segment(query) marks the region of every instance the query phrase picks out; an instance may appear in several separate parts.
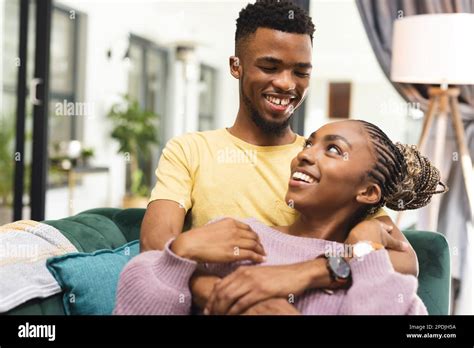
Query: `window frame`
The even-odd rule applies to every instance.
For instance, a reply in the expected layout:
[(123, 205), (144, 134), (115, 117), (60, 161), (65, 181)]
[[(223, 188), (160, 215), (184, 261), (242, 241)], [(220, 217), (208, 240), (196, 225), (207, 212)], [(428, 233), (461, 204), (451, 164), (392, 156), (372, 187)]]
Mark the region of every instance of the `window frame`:
[[(133, 33), (129, 33), (129, 48), (133, 45), (141, 49), (141, 70), (140, 75), (144, 78), (140, 79), (138, 103), (142, 108), (146, 108), (147, 96), (149, 91), (147, 78), (149, 70), (148, 68), (147, 53), (152, 52), (161, 55), (163, 63), (163, 69), (165, 73), (164, 77), (160, 82), (163, 92), (162, 99), (163, 103), (159, 107), (159, 100), (155, 100), (155, 110), (149, 110), (159, 115), (158, 139), (159, 143), (156, 150), (152, 150), (152, 158), (150, 162), (145, 163), (145, 167), (140, 168), (146, 173), (151, 185), (154, 185), (156, 179), (154, 173), (156, 167), (159, 159), (166, 133), (166, 115), (168, 108), (168, 96), (170, 73), (170, 50), (148, 39)], [(127, 188), (130, 183), (130, 176), (127, 169), (126, 181)], [(130, 84), (127, 88), (127, 93), (130, 93)]]
[[(198, 124), (198, 131), (212, 130), (216, 128), (217, 97), (216, 99), (217, 94), (217, 82), (218, 70), (210, 65), (201, 62), (200, 67), (200, 83), (204, 82), (202, 78), (203, 74), (203, 71), (207, 70), (212, 72), (212, 85), (210, 93), (213, 95), (211, 96), (212, 102), (212, 114), (204, 114), (201, 109), (201, 105), (199, 105)], [(202, 120), (210, 120), (211, 125), (210, 129), (204, 129), (202, 126)]]

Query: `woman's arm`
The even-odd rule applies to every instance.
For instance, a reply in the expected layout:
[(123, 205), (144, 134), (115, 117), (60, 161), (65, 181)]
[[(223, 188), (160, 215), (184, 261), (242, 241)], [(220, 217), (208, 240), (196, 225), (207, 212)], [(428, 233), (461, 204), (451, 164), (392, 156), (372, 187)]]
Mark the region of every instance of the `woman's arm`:
[(164, 251), (150, 251), (142, 253), (131, 260), (122, 272), (119, 281), (114, 314), (123, 315), (185, 315), (191, 313), (191, 295), (188, 284), (190, 278), (198, 265), (195, 261), (179, 257), (169, 249), (170, 241), (166, 245)]
[(428, 315), (427, 310), (421, 300), (416, 294), (418, 284), (417, 280), (414, 276), (401, 274), (395, 271), (391, 263), (387, 250), (382, 249), (370, 253), (359, 259), (352, 259), (350, 263), (352, 278), (352, 284), (347, 292), (340, 310), (340, 314), (357, 315)]

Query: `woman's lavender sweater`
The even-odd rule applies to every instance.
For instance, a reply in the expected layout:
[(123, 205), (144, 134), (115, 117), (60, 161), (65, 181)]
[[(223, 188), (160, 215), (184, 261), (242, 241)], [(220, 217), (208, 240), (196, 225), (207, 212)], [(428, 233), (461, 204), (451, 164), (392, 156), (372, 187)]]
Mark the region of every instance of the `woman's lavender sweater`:
[[(294, 305), (302, 314), (329, 315), (343, 314), (354, 315), (372, 314), (383, 315), (414, 315), (427, 314), (427, 310), (420, 298), (416, 295), (417, 279), (413, 276), (400, 274), (394, 271), (386, 250), (382, 249), (371, 253), (360, 259), (351, 259), (350, 264), (352, 275), (352, 286), (347, 290), (337, 290), (331, 295), (319, 289), (309, 290), (294, 299)], [(125, 315), (157, 315), (161, 314), (184, 315), (191, 313), (191, 295), (188, 283), (194, 271), (198, 268), (205, 268), (208, 272), (223, 277), (231, 273), (240, 266), (250, 262), (238, 262), (223, 264), (198, 264), (193, 261), (179, 257), (170, 250), (170, 240), (163, 251), (149, 251), (136, 256), (127, 264), (120, 277), (114, 314)], [(325, 240), (288, 235), (267, 226), (254, 219), (244, 219), (243, 222), (248, 224), (259, 236), (267, 255), (267, 261), (259, 265), (278, 265), (298, 263), (314, 259), (328, 251), (342, 251), (344, 244)]]

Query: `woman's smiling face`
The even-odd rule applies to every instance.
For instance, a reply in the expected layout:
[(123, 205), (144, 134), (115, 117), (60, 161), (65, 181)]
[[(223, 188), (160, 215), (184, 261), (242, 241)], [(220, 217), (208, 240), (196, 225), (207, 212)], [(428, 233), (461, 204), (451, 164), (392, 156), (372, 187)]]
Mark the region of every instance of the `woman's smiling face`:
[(295, 209), (301, 212), (307, 211), (309, 213), (315, 209), (323, 209), (329, 212), (336, 211), (343, 207), (352, 207), (356, 211), (360, 205), (356, 199), (357, 195), (368, 187), (369, 180), (367, 174), (374, 165), (375, 158), (373, 154), (368, 135), (359, 122), (350, 120), (327, 124), (312, 134), (307, 140), (304, 149), (291, 161), (291, 174), (286, 199), (287, 203), (292, 204)]

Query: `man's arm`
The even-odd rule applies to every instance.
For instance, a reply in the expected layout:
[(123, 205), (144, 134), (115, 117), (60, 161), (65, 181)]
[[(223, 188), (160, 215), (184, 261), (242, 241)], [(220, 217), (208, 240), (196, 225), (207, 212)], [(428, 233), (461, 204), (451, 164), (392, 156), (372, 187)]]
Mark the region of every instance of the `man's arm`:
[[(178, 203), (168, 200), (155, 200), (148, 205), (141, 227), (140, 240), (140, 246), (141, 252), (152, 250), (163, 250), (167, 241), (178, 236), (182, 232), (185, 216), (185, 209), (181, 208)], [(201, 308), (205, 305), (211, 293), (215, 283), (220, 279), (219, 277), (205, 274), (197, 270), (192, 277), (190, 283), (190, 287), (193, 297), (193, 301)]]
[[(199, 263), (204, 262), (211, 262), (223, 263), (248, 260), (258, 263), (264, 261), (265, 252), (257, 234), (248, 225), (234, 219), (228, 218), (221, 219), (200, 227), (189, 230), (185, 233), (181, 234), (185, 216), (184, 210), (176, 202), (168, 200), (156, 200), (149, 205), (142, 226), (141, 237), (142, 251), (153, 250), (163, 250), (165, 245), (170, 239), (175, 238), (170, 247), (173, 253), (183, 258), (187, 258)], [(207, 300), (218, 277), (196, 272), (191, 279), (189, 285), (196, 303), (202, 306)], [(235, 254), (235, 248), (239, 249), (239, 253)]]
[[(241, 267), (218, 283), (215, 287), (207, 304), (205, 313), (214, 314), (239, 314), (260, 301), (270, 298), (286, 298), (290, 295), (298, 295), (309, 289), (322, 288), (336, 289), (342, 285), (333, 281), (326, 266), (326, 260), (319, 258), (314, 260), (288, 265), (253, 267)], [(346, 241), (347, 244), (354, 244), (359, 241), (370, 240), (381, 244), (387, 249), (403, 250), (406, 248), (401, 241), (393, 237), (390, 232), (391, 228), (376, 220), (372, 219), (362, 222), (352, 229)]]
[(140, 246), (141, 252), (152, 250), (163, 250), (166, 243), (168, 241), (172, 238), (177, 237), (181, 232), (184, 224), (185, 214), (185, 209), (181, 208), (178, 203), (170, 200), (154, 200), (148, 206), (141, 226), (140, 237)]
[(387, 250), (392, 264), (395, 270), (400, 273), (410, 275), (417, 277), (419, 272), (417, 255), (404, 235), (398, 228), (389, 216), (381, 216), (376, 219), (388, 225), (393, 227), (391, 232), (391, 236), (397, 240), (405, 242), (409, 245), (408, 249), (404, 251), (393, 250), (389, 249)]
[(262, 301), (274, 298), (279, 298), (288, 301), (292, 297), (297, 297), (306, 290), (320, 288), (335, 288), (340, 286), (333, 281), (326, 266), (326, 258), (318, 258), (314, 260), (287, 265), (282, 265), (262, 266), (258, 267), (252, 266), (241, 266), (235, 271), (218, 282), (214, 288), (205, 308), (204, 314), (224, 314), (235, 315), (240, 314)]

